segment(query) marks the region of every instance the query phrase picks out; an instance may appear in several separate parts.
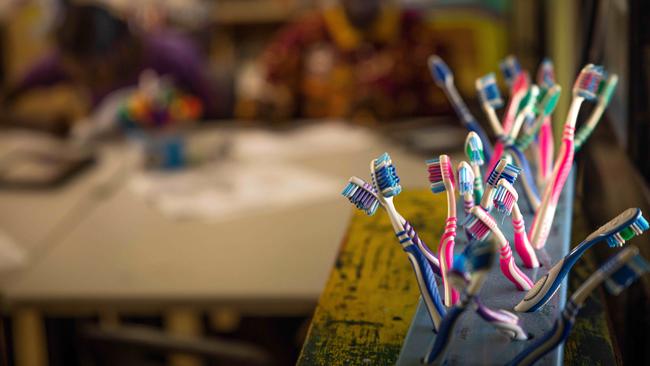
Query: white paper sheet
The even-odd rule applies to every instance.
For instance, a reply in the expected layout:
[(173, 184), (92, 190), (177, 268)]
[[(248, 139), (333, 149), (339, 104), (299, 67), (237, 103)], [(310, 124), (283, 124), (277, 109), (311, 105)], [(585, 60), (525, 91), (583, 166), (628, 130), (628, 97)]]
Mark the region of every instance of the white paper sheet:
[(207, 164), (201, 167), (176, 173), (148, 172), (137, 173), (130, 181), (129, 187), (132, 192), (145, 199), (167, 216), (179, 219), (200, 219), (210, 221), (217, 221), (247, 215), (253, 212), (268, 212), (299, 204), (307, 204), (334, 197), (339, 193), (341, 182), (328, 176), (286, 164), (266, 164), (259, 162), (226, 162)]
[(324, 122), (317, 124), (312, 124), (296, 130), (285, 132), (272, 132), (263, 130), (243, 131), (235, 136), (234, 146), (234, 156), (243, 159), (261, 159), (300, 158), (325, 155), (329, 153), (362, 151), (372, 145), (376, 139), (370, 131), (361, 127), (348, 125), (341, 122)]

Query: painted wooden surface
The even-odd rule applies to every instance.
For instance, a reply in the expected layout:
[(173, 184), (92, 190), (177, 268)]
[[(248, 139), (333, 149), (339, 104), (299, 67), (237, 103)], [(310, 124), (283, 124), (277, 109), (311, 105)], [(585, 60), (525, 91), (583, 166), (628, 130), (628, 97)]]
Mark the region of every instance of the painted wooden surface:
[[(387, 216), (379, 210), (375, 216), (369, 217), (359, 212), (355, 212), (329, 280), (322, 295), (297, 365), (394, 365), (407, 332), (418, 301), (418, 289), (407, 259), (395, 239)], [(617, 361), (604, 314), (601, 296), (593, 296), (581, 312), (565, 349), (565, 363), (573, 365), (612, 365)], [(396, 207), (413, 225), (422, 239), (434, 250), (442, 231), (446, 206), (444, 195), (433, 195), (427, 190), (404, 192), (395, 199)], [(589, 257), (577, 264), (570, 278), (569, 293), (577, 287), (594, 266)], [(579, 242), (587, 231), (579, 211), (574, 211), (573, 244)]]

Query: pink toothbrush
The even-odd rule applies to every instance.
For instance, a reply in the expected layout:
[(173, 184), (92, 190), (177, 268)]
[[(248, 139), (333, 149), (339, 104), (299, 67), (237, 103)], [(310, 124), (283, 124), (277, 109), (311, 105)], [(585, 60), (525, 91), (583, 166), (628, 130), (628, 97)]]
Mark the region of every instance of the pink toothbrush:
[(552, 172), (553, 166), (554, 143), (553, 136), (552, 125), (550, 116), (545, 118), (539, 132), (539, 137), (538, 146), (539, 150), (538, 181), (538, 187), (543, 187)]
[(475, 206), (472, 209), (463, 224), (465, 228), (472, 237), (478, 241), (493, 240), (497, 242), (500, 248), (500, 255), (499, 259), (501, 271), (516, 287), (519, 291), (529, 291), (532, 287), (533, 283), (516, 265), (513, 258), (509, 243), (501, 231), (492, 217), (480, 206)]
[(534, 248), (539, 249), (543, 248), (547, 240), (554, 217), (557, 204), (562, 190), (573, 164), (574, 152), (574, 135), (577, 116), (583, 101), (596, 99), (598, 88), (604, 72), (602, 67), (588, 64), (581, 71), (573, 86), (573, 99), (565, 122), (562, 143), (552, 174), (545, 187), (541, 205), (536, 213), (532, 224), (529, 238)]
[(447, 206), (448, 210), (444, 233), (440, 239), (438, 256), (441, 270), (444, 296), (443, 300), (446, 307), (452, 306), (458, 302), (459, 298), (459, 294), (451, 285), (448, 280), (447, 272), (452, 268), (453, 262), (453, 253), (455, 242), (457, 220), (456, 213), (455, 190), (454, 174), (449, 156), (440, 154), (439, 158), (430, 159), (426, 162), (429, 175), (429, 180), (431, 184), (431, 189), (433, 193), (439, 193), (446, 192), (447, 198)]
[[(512, 87), (512, 93), (506, 109), (505, 115), (503, 121), (503, 130), (506, 136), (509, 135), (514, 124), (517, 115), (519, 104), (526, 94), (529, 86), (529, 82), (528, 75), (524, 72), (520, 72), (517, 76)], [(492, 170), (501, 158), (503, 153), (505, 141), (499, 140), (495, 145), (493, 153), (487, 167), (488, 171)]]
[(494, 196), (494, 205), (498, 211), (510, 215), (512, 214), (511, 220), (514, 230), (514, 236), (515, 248), (525, 267), (530, 268), (537, 268), (540, 264), (535, 252), (528, 239), (522, 214), (517, 203), (518, 199), (518, 194), (514, 187), (505, 179), (501, 179), (498, 183)]

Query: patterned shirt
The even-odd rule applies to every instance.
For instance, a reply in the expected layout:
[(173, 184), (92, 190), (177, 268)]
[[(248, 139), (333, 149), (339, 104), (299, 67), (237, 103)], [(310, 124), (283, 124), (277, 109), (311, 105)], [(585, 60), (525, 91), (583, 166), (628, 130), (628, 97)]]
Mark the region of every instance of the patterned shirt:
[(281, 31), (267, 49), (263, 57), (267, 81), (271, 86), (270, 90), (285, 96), (283, 105), (275, 106), (285, 110), (286, 117), (320, 118), (335, 117), (384, 120), (414, 116), (430, 115), (448, 108), (441, 92), (432, 81), (427, 65), (427, 57), (435, 52), (434, 41), (431, 32), (415, 12), (385, 7), (372, 27), (363, 33), (351, 25), (341, 7), (331, 7), (320, 13), (309, 15)]

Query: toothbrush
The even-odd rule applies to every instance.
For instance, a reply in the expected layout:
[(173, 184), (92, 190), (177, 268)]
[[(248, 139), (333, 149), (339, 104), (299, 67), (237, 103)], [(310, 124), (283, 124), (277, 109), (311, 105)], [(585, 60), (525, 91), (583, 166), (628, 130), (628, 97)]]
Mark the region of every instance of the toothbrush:
[[(536, 154), (538, 157), (537, 163), (538, 172), (537, 177), (539, 186), (543, 187), (547, 178), (551, 175), (553, 167), (554, 141), (550, 113), (544, 117), (539, 133)], [(545, 58), (538, 69), (537, 78), (538, 84), (545, 94), (548, 93), (551, 88), (556, 85), (554, 67), (551, 59)]]
[(536, 182), (532, 172), (532, 169), (524, 153), (514, 145), (506, 147), (506, 157), (511, 157), (517, 166), (521, 167), (522, 173), (522, 178), (521, 180), (525, 195), (534, 212), (540, 205), (540, 197)]
[(598, 94), (598, 101), (596, 106), (589, 117), (585, 125), (581, 126), (575, 137), (575, 151), (579, 151), (582, 146), (589, 137), (599, 122), (605, 110), (609, 104), (618, 82), (618, 76), (612, 73), (606, 81), (602, 81)]
[[(526, 195), (534, 210), (536, 211), (540, 204), (539, 194), (536, 187), (542, 187), (546, 179), (547, 166), (552, 163), (553, 148), (552, 139), (552, 131), (550, 121), (550, 116), (557, 105), (561, 92), (561, 87), (558, 85), (554, 85), (546, 90), (537, 108), (539, 114), (531, 126), (523, 132), (521, 136), (515, 141), (514, 148), (510, 152), (515, 154), (515, 159), (525, 172), (522, 181), (524, 185)], [(525, 156), (523, 153), (535, 139), (536, 134), (539, 136), (538, 150), (536, 151), (538, 165), (537, 176), (535, 180), (525, 161)]]
[(536, 85), (532, 85), (528, 90), (525, 95), (522, 99), (520, 103), (520, 110), (517, 114), (514, 121), (512, 127), (507, 134), (506, 140), (508, 144), (513, 144), (519, 133), (523, 124), (525, 119), (529, 119), (534, 117), (534, 112), (535, 104), (539, 95), (540, 91), (539, 87)]
[(343, 190), (342, 195), (349, 199), (352, 204), (369, 215), (373, 215), (380, 204), (387, 212), (396, 235), (411, 264), (415, 274), (418, 286), (435, 331), (439, 328), (440, 323), (446, 312), (446, 311), (440, 299), (434, 274), (430, 264), (423, 255), (418, 246), (414, 244), (411, 238), (407, 236), (403, 227), (392, 206), (392, 196), (386, 198), (382, 195), (378, 194), (375, 188), (361, 179), (356, 177), (351, 177), (347, 185)]
[(565, 124), (562, 143), (559, 154), (554, 166), (553, 173), (546, 185), (540, 207), (536, 213), (532, 224), (529, 238), (535, 249), (540, 249), (545, 245), (554, 217), (557, 204), (562, 190), (573, 164), (574, 152), (574, 132), (576, 119), (582, 103), (585, 99), (590, 100), (595, 99), (598, 86), (603, 73), (603, 68), (589, 64), (582, 69), (573, 87), (573, 98)]
[(503, 75), (504, 79), (510, 90), (512, 96), (514, 87), (515, 80), (522, 71), (520, 64), (515, 55), (509, 55), (500, 62), (499, 67)]
[(467, 162), (463, 161), (458, 165), (457, 172), (458, 178), (459, 194), (463, 197), (463, 201), (464, 211), (467, 215), (471, 209), (474, 205), (474, 197), (472, 191), (474, 179), (474, 173), (470, 165)]
[[(513, 85), (513, 91), (505, 111), (505, 115), (503, 121), (503, 138), (506, 139), (509, 135), (514, 125), (519, 105), (526, 94), (528, 89), (528, 84), (527, 75), (524, 73), (520, 73), (516, 78)], [(501, 154), (497, 154), (495, 149), (495, 152), (489, 160), (488, 166), (488, 170), (491, 170), (501, 158)], [(501, 143), (507, 144), (508, 140)]]
[(483, 194), (483, 182), (481, 174), (481, 166), (483, 166), (485, 162), (483, 146), (479, 136), (473, 132), (469, 132), (465, 141), (465, 153), (468, 158), (474, 173), (474, 200), (475, 204), (480, 204)]
[(444, 61), (438, 55), (433, 55), (429, 57), (428, 62), (431, 74), (434, 81), (445, 93), (450, 101), (453, 108), (463, 124), (469, 130), (478, 134), (485, 149), (485, 154), (489, 159), (492, 154), (492, 150), (489, 138), (469, 110), (455, 87), (453, 75), (451, 71)]
[[(494, 73), (490, 73), (474, 81), (482, 107), (487, 116), (493, 131), (498, 138), (504, 137), (504, 131), (495, 110), (502, 107), (504, 103), (497, 85)], [(497, 145), (495, 145), (495, 153), (496, 155)]]
[(445, 224), (445, 229), (440, 241), (438, 251), (438, 256), (441, 269), (444, 298), (443, 296), (445, 306), (449, 307), (458, 302), (459, 294), (451, 286), (447, 278), (447, 271), (452, 268), (453, 260), (453, 252), (455, 244), (456, 228), (457, 224), (454, 175), (451, 161), (448, 155), (440, 155), (439, 157), (426, 161), (432, 193), (439, 193), (446, 192), (447, 198), (447, 218)]
[(597, 287), (604, 282), (607, 290), (613, 295), (617, 295), (643, 275), (650, 270), (650, 265), (638, 252), (638, 248), (631, 246), (609, 260), (593, 274), (576, 290), (567, 303), (562, 313), (558, 316), (552, 329), (525, 349), (506, 365), (511, 366), (527, 366), (532, 365), (567, 339), (573, 326), (577, 314), (590, 294)]
[[(465, 248), (463, 252), (455, 258), (454, 265), (449, 274), (450, 281), (456, 290), (464, 294), (461, 298), (461, 303), (463, 298), (472, 300), (474, 309), (480, 318), (494, 326), (496, 330), (506, 335), (513, 340), (526, 340), (528, 336), (521, 326), (518, 316), (508, 311), (500, 309), (494, 310), (482, 304), (478, 295), (467, 296), (467, 288), (471, 282), (471, 277), (468, 273), (467, 264), (467, 257), (473, 255), (477, 249), (474, 245), (481, 246), (480, 242), (473, 242)], [(494, 249), (493, 257), (490, 263), (492, 263), (496, 254), (496, 249)]]
[(501, 271), (516, 287), (519, 291), (529, 291), (533, 284), (532, 281), (518, 268), (513, 259), (509, 243), (501, 231), (492, 217), (481, 206), (474, 206), (465, 220), (463, 225), (473, 238), (479, 241), (491, 240), (496, 242), (500, 247), (500, 255), (499, 259)]
[(522, 169), (510, 163), (505, 159), (501, 159), (488, 175), (486, 182), (486, 188), (481, 201), (481, 206), (488, 212), (491, 210), (493, 202), (492, 196), (493, 192), (496, 187), (499, 180), (501, 179), (505, 179), (513, 185)]
[(572, 267), (583, 254), (587, 250), (597, 243), (605, 240), (610, 247), (620, 247), (624, 245), (626, 240), (628, 240), (635, 236), (640, 235), (649, 228), (648, 222), (642, 215), (641, 210), (637, 208), (629, 208), (592, 233), (566, 256), (555, 264), (546, 275), (540, 278), (526, 296), (516, 305), (514, 309), (519, 312), (531, 312), (535, 311), (548, 302), (560, 286), (565, 277), (567, 276)]
[(552, 61), (548, 58), (544, 58), (540, 64), (538, 68), (536, 77), (537, 83), (543, 90), (547, 90), (556, 84), (556, 79), (554, 69), (554, 65)]
[(553, 112), (560, 98), (561, 92), (561, 87), (558, 85), (553, 85), (552, 87), (545, 91), (543, 96), (537, 108), (540, 113), (531, 127), (525, 130), (520, 137), (518, 137), (514, 144), (522, 151), (525, 151), (533, 141), (547, 119)]
[(514, 241), (516, 250), (523, 262), (525, 267), (530, 268), (538, 268), (540, 264), (535, 252), (528, 240), (525, 227), (524, 219), (517, 202), (518, 198), (518, 194), (514, 187), (505, 179), (501, 179), (498, 183), (494, 196), (494, 205), (498, 211), (506, 214), (511, 215), (514, 232)]
[(520, 72), (515, 78), (512, 85), (510, 98), (508, 102), (503, 120), (503, 128), (506, 133), (508, 133), (512, 127), (515, 118), (519, 110), (519, 106), (529, 88), (530, 83), (528, 74), (525, 72)]
[(456, 284), (458, 282), (460, 287), (465, 287), (461, 301), (455, 306), (449, 310), (440, 327), (434, 343), (431, 348), (423, 358), (422, 363), (427, 364), (439, 364), (444, 358), (445, 351), (451, 340), (455, 326), (459, 318), (469, 305), (471, 300), (478, 292), (482, 286), (493, 264), (496, 253), (496, 247), (490, 242), (479, 242), (471, 245), (468, 249), (466, 257), (471, 268), (469, 284), (465, 285), (466, 278), (463, 271), (458, 268), (463, 266), (456, 261), (454, 267), (450, 274)]
[[(370, 163), (370, 172), (373, 184), (376, 190), (382, 192), (382, 188), (379, 188), (379, 184), (385, 185), (386, 193), (381, 196), (386, 196), (392, 192), (398, 195), (401, 191), (401, 187), (399, 184), (399, 178), (396, 173), (396, 171), (389, 154), (384, 153)], [(438, 276), (442, 276), (439, 260), (429, 248), (419, 237), (410, 223), (405, 220), (397, 211), (392, 203), (392, 198), (390, 201), (386, 200), (379, 200), (384, 207), (392, 206), (396, 216), (399, 220), (405, 231), (407, 236), (417, 245), (424, 256), (430, 263), (434, 271)]]

